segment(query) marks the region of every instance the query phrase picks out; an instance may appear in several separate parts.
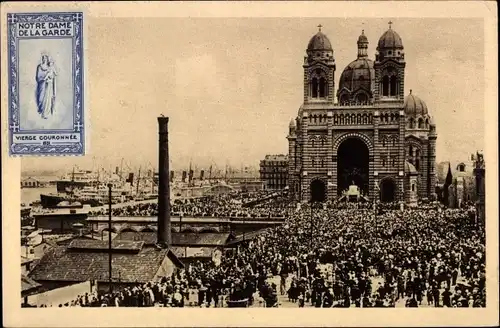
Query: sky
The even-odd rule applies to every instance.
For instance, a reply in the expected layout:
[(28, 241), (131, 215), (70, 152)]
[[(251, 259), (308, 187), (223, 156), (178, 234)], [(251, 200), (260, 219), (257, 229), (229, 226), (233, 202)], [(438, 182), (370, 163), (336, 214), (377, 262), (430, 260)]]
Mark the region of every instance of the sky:
[(109, 168), (120, 165), (122, 157), (127, 166), (134, 168), (149, 166), (156, 167), (158, 160), (158, 134), (157, 117), (162, 114), (170, 117), (169, 130), (171, 169), (186, 169), (191, 161), (199, 168), (211, 166), (223, 167), (226, 163), (236, 167), (243, 165), (257, 166), (265, 154), (287, 154), (288, 148), (286, 137), (290, 120), (296, 116), (303, 99), (303, 60), (308, 41), (317, 32), (319, 23), (332, 44), (337, 67), (335, 78), (336, 88), (342, 71), (357, 55), (357, 39), (363, 28), (369, 41), (369, 56), (373, 59), (378, 38), (388, 29), (388, 21), (393, 21), (392, 28), (401, 36), (405, 50), (405, 94), (411, 92), (425, 101), (437, 125), (437, 161), (466, 159), (477, 150), (484, 148), (484, 27), (482, 19), (386, 18), (158, 18), (101, 18), (89, 17), (86, 47), (87, 87), (87, 118), (90, 143), (86, 157), (56, 158), (22, 158), (22, 170), (45, 169), (69, 169), (74, 165), (83, 168)]

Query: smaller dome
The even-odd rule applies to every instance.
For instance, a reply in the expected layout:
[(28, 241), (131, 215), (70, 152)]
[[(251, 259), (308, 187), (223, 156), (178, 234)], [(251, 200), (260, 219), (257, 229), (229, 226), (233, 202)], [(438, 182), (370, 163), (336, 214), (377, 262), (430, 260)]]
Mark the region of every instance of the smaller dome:
[(295, 120), (293, 119), (292, 118), (289, 124), (289, 128), (295, 128), (296, 126)]
[(418, 174), (418, 172), (413, 164), (412, 164), (407, 161), (405, 161), (405, 167), (404, 169), (406, 174)]
[(360, 43), (368, 43), (368, 40), (365, 34), (364, 35), (364, 30), (362, 30), (362, 34), (358, 37), (358, 39), (357, 43), (359, 44)]
[(326, 35), (321, 32), (321, 30), (320, 30), (311, 38), (308, 44), (307, 50), (310, 51), (320, 51), (322, 50), (333, 51), (333, 49), (330, 41)]
[(405, 114), (414, 116), (415, 115), (426, 115), (428, 114), (428, 110), (427, 106), (423, 100), (422, 100), (418, 97), (412, 94), (412, 92), (410, 89), (410, 94), (405, 98), (404, 107)]
[(401, 37), (391, 28), (389, 28), (380, 38), (379, 40), (377, 49), (379, 50), (384, 49), (403, 49), (403, 45)]

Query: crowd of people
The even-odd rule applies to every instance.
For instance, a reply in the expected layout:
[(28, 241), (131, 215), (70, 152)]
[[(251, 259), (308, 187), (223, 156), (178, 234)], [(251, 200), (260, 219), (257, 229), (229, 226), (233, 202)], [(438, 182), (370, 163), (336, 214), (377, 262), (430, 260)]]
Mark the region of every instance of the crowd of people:
[[(176, 216), (182, 215), (192, 217), (252, 217), (254, 218), (263, 217), (267, 218), (272, 217), (284, 218), (291, 207), (289, 203), (284, 200), (282, 196), (277, 195), (276, 197), (269, 198), (269, 193), (258, 192), (256, 193), (250, 193), (226, 194), (203, 197), (182, 199), (175, 199), (171, 204), (171, 215)], [(135, 203), (137, 204), (112, 208), (112, 216), (157, 216), (158, 210), (158, 203)], [(89, 216), (102, 216), (108, 214), (108, 209), (90, 210)], [(255, 202), (255, 206), (244, 206), (249, 202)]]
[[(280, 296), (299, 307), (393, 307), (400, 303), (407, 307), (486, 307), (485, 268), (485, 228), (475, 223), (475, 208), (448, 209), (436, 204), (421, 205), (415, 208), (401, 208), (395, 205), (382, 207), (364, 203), (343, 205), (326, 203), (311, 209), (307, 203), (290, 210), (290, 203), (278, 197), (274, 200), (288, 215), (280, 227), (269, 229), (234, 249), (226, 250), (220, 261), (193, 262), (184, 270), (162, 280), (116, 292), (111, 295), (80, 296), (74, 303), (80, 306), (149, 306), (225, 306), (229, 302), (245, 301), (247, 305), (278, 306)], [(201, 213), (222, 206), (196, 202), (192, 203), (177, 203), (172, 206), (174, 212), (190, 209), (192, 213)], [(273, 206), (261, 204), (251, 208), (272, 212)], [(193, 300), (189, 291), (197, 293)]]

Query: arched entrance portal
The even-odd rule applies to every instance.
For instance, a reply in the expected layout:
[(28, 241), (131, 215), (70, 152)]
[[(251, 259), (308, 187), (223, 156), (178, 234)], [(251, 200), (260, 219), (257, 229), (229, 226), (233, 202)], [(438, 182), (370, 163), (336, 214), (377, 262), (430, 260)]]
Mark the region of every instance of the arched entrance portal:
[(354, 184), (358, 186), (363, 194), (367, 195), (369, 191), (369, 150), (366, 144), (360, 139), (353, 137), (345, 140), (341, 143), (338, 149), (337, 156), (338, 163), (337, 170), (337, 180), (338, 186), (337, 190), (339, 195), (349, 188), (350, 185)]
[(311, 199), (312, 202), (324, 202), (326, 199), (326, 187), (325, 183), (321, 180), (313, 180), (310, 185)]
[(381, 191), (380, 200), (383, 202), (391, 202), (395, 201), (396, 185), (393, 179), (385, 179), (380, 182), (380, 193)]

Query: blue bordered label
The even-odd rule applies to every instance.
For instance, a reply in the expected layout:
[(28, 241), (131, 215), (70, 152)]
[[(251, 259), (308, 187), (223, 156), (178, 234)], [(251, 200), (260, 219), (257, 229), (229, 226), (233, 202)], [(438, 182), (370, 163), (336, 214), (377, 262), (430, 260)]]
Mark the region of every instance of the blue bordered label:
[(84, 57), (83, 50), (83, 12), (67, 12), (45, 13), (7, 13), (8, 28), (9, 112), (9, 126), (10, 156), (46, 156), (85, 155)]

